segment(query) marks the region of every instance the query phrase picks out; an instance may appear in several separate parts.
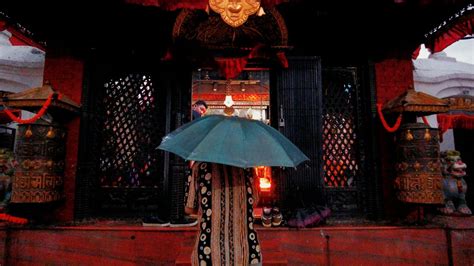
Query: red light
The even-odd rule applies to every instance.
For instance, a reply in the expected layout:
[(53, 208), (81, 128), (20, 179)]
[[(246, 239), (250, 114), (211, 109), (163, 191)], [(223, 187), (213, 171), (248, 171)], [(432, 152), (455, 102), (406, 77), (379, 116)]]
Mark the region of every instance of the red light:
[(259, 183), (260, 191), (263, 192), (270, 192), (271, 188), (271, 180), (269, 178), (265, 177), (261, 177), (260, 179), (259, 177)]
[(259, 187), (261, 192), (270, 192), (271, 190), (272, 181), (271, 180), (271, 167), (261, 166), (259, 166), (254, 169), (256, 178), (258, 178), (259, 182)]

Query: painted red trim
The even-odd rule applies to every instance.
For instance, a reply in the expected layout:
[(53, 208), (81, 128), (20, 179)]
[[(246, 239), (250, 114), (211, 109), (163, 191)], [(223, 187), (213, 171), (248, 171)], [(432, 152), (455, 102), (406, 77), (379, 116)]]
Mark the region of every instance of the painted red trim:
[(20, 46), (22, 45), (35, 47), (43, 51), (45, 51), (46, 50), (44, 46), (32, 40), (24, 35), (13, 27), (9, 25), (4, 21), (0, 21), (0, 31), (7, 30), (12, 34), (12, 35), (9, 40), (12, 44), (14, 46)]

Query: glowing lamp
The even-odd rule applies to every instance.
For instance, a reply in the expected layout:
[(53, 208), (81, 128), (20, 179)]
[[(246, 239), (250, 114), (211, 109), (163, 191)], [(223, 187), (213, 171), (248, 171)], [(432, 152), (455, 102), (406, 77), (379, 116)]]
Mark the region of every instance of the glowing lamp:
[(234, 105), (234, 102), (231, 95), (226, 95), (225, 97), (224, 104), (225, 106), (230, 107)]
[(260, 177), (259, 179), (259, 183), (260, 191), (263, 192), (270, 192), (271, 188), (271, 180), (269, 178), (265, 177)]
[(261, 192), (270, 192), (271, 190), (271, 167), (261, 166), (259, 166), (253, 169), (255, 169), (255, 174), (259, 181), (259, 187)]

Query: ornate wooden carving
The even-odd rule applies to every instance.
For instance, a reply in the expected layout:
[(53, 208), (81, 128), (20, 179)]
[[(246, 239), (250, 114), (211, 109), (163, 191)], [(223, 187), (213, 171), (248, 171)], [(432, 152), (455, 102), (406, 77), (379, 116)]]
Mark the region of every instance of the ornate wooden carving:
[(406, 92), (391, 100), (386, 103), (383, 108), (384, 112), (391, 113), (398, 113), (407, 112), (416, 113), (420, 115), (426, 115), (436, 113), (447, 112), (449, 107), (447, 101), (427, 94), (422, 92), (416, 92), (411, 86)]
[(398, 199), (404, 202), (412, 203), (439, 204), (443, 203), (444, 197), (441, 189), (442, 179), (440, 164), (439, 142), (438, 129), (430, 128), (424, 124), (418, 123), (409, 123), (402, 126), (397, 135), (397, 162), (395, 166), (397, 173), (395, 184)]
[(452, 111), (463, 111), (474, 112), (474, 96), (466, 95), (455, 95), (444, 98), (445, 100), (446, 98), (449, 102), (449, 110)]
[(223, 22), (219, 15), (214, 13), (208, 14), (201, 10), (183, 10), (178, 16), (174, 25), (173, 32), (173, 38), (175, 42), (180, 41), (187, 41), (200, 44), (207, 47), (246, 47), (251, 48), (258, 44), (264, 44), (274, 46), (287, 46), (288, 42), (288, 34), (286, 25), (280, 13), (274, 8), (265, 9), (266, 15), (258, 17), (254, 16), (250, 17), (247, 22), (236, 28), (230, 26)]
[(209, 0), (209, 5), (212, 10), (220, 14), (221, 17), (224, 22), (233, 27), (238, 27), (245, 23), (250, 15), (254, 14), (259, 10), (260, 6), (260, 0), (230, 0)]

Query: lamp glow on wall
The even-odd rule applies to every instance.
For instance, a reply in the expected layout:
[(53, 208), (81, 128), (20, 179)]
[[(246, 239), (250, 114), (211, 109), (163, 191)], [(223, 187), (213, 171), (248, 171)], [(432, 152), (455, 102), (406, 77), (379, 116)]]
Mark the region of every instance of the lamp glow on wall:
[(259, 183), (259, 188), (261, 192), (270, 192), (271, 190), (272, 185), (271, 174), (271, 167), (265, 166), (258, 166), (255, 168), (255, 173), (258, 179)]

